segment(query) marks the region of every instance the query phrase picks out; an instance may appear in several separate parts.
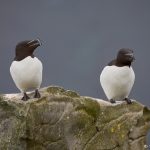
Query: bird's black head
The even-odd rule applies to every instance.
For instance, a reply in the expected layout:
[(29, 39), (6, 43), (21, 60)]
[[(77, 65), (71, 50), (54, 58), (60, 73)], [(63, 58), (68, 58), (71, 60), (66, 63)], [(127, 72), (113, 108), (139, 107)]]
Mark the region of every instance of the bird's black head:
[(20, 42), (16, 45), (16, 55), (14, 59), (14, 60), (19, 61), (20, 61), (29, 56), (34, 57), (33, 53), (36, 48), (41, 45), (41, 43), (39, 39), (35, 39), (37, 40), (28, 40)]
[(134, 57), (133, 50), (131, 49), (125, 48), (121, 48), (123, 49), (120, 49), (117, 55), (116, 64), (118, 66), (129, 66), (130, 67), (132, 62), (136, 59)]

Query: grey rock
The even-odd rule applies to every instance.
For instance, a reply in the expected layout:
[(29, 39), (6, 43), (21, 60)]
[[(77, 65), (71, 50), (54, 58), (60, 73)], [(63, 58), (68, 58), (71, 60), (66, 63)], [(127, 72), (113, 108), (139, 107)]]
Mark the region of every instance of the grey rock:
[[(126, 102), (117, 102), (117, 104), (110, 104), (109, 102), (89, 97), (80, 96), (76, 92), (72, 91), (65, 90), (59, 87), (53, 86), (41, 89), (42, 98), (38, 99), (31, 99), (27, 102), (21, 101), (21, 94), (6, 94), (0, 96), (0, 150), (136, 150), (145, 150), (144, 145), (146, 145), (146, 135), (150, 127), (150, 110), (146, 107), (139, 103), (134, 100), (132, 105), (127, 105)], [(33, 97), (33, 92), (29, 93), (30, 97)]]

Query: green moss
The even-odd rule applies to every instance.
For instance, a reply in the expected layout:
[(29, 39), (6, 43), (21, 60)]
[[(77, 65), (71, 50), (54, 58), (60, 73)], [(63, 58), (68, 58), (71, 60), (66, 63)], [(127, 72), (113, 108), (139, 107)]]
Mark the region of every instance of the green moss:
[(67, 96), (57, 96), (59, 97), (56, 96), (54, 97), (50, 97), (50, 101), (53, 102), (65, 102), (65, 103), (69, 102), (73, 102), (75, 100)]
[(143, 109), (143, 105), (142, 105), (136, 101), (133, 101), (131, 105), (126, 105), (126, 106), (129, 110), (130, 111), (134, 112), (138, 112), (142, 110)]
[[(114, 120), (123, 115), (126, 113), (131, 112), (139, 112), (141, 111), (143, 107), (139, 103), (135, 102), (132, 103), (134, 104), (128, 105), (125, 103), (120, 104), (116, 105), (112, 105), (105, 107), (101, 107), (101, 112), (104, 114), (100, 117), (99, 118), (100, 122), (104, 124), (108, 123), (113, 120)], [(107, 118), (106, 116), (107, 114)]]
[(75, 123), (72, 127), (72, 130), (77, 132), (77, 131), (82, 129), (85, 128), (87, 120), (87, 118), (86, 117), (81, 115), (81, 114), (80, 112), (80, 117), (76, 118)]
[(73, 91), (68, 90), (63, 93), (63, 94), (70, 97), (80, 97), (79, 94), (74, 91)]
[(143, 114), (145, 121), (150, 121), (150, 109), (149, 108), (145, 106), (143, 110)]
[(77, 136), (81, 136), (79, 135), (85, 131), (85, 128), (86, 130), (89, 126), (90, 128), (93, 123), (93, 121), (94, 119), (90, 116), (83, 110), (78, 110), (71, 118), (71, 127), (69, 133), (72, 133), (76, 135)]
[(49, 87), (47, 88), (47, 92), (51, 94), (56, 94), (63, 95), (71, 97), (80, 97), (79, 94), (74, 91), (68, 90), (66, 90), (61, 87), (53, 86), (54, 87)]
[(92, 148), (91, 144), (92, 145), (96, 146), (95, 149), (99, 148), (100, 149), (113, 149), (114, 145), (116, 145), (116, 143), (119, 145), (123, 145), (128, 139), (128, 134), (131, 128), (133, 123), (131, 118), (130, 116), (127, 116), (126, 120), (125, 118), (121, 118), (118, 120), (113, 121), (108, 123), (109, 124), (103, 124), (103, 128), (98, 133), (96, 137), (95, 135), (95, 139), (88, 145), (90, 147), (86, 149), (92, 149)]
[(15, 108), (7, 103), (9, 102), (2, 100), (0, 100), (0, 108), (1, 108), (6, 111), (13, 111), (14, 109)]
[(99, 115), (100, 109), (99, 103), (98, 102), (88, 98), (85, 98), (81, 100), (82, 104), (81, 102), (76, 108), (76, 111), (83, 110), (89, 115), (92, 116), (95, 120), (96, 121)]
[(116, 107), (112, 106), (108, 106), (106, 107), (102, 107), (101, 110), (101, 117), (99, 117), (99, 122), (101, 122), (101, 124), (106, 124), (113, 120), (114, 120), (120, 116), (123, 116), (121, 115), (125, 112), (121, 109), (120, 110), (120, 106), (114, 106)]
[(65, 92), (65, 90), (63, 88), (55, 86), (51, 87), (49, 87), (47, 88), (47, 92), (51, 94), (56, 94)]

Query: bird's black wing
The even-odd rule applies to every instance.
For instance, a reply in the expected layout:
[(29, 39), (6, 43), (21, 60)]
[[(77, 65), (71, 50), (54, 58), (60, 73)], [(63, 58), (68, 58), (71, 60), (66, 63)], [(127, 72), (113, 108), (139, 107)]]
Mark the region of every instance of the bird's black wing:
[(111, 66), (116, 65), (116, 60), (112, 60), (112, 61), (108, 63), (108, 66)]

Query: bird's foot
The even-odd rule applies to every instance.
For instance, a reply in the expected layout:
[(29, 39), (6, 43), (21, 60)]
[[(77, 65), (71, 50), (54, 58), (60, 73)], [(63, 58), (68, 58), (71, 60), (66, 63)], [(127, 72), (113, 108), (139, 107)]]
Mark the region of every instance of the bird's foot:
[(126, 103), (128, 104), (132, 104), (132, 102), (129, 98), (125, 98), (124, 101), (128, 102)]
[(21, 100), (26, 101), (31, 98), (25, 93), (24, 94), (24, 95)]
[(116, 103), (116, 101), (114, 99), (110, 99), (110, 103)]
[(41, 96), (37, 88), (35, 91), (34, 99), (35, 98), (40, 98)]

